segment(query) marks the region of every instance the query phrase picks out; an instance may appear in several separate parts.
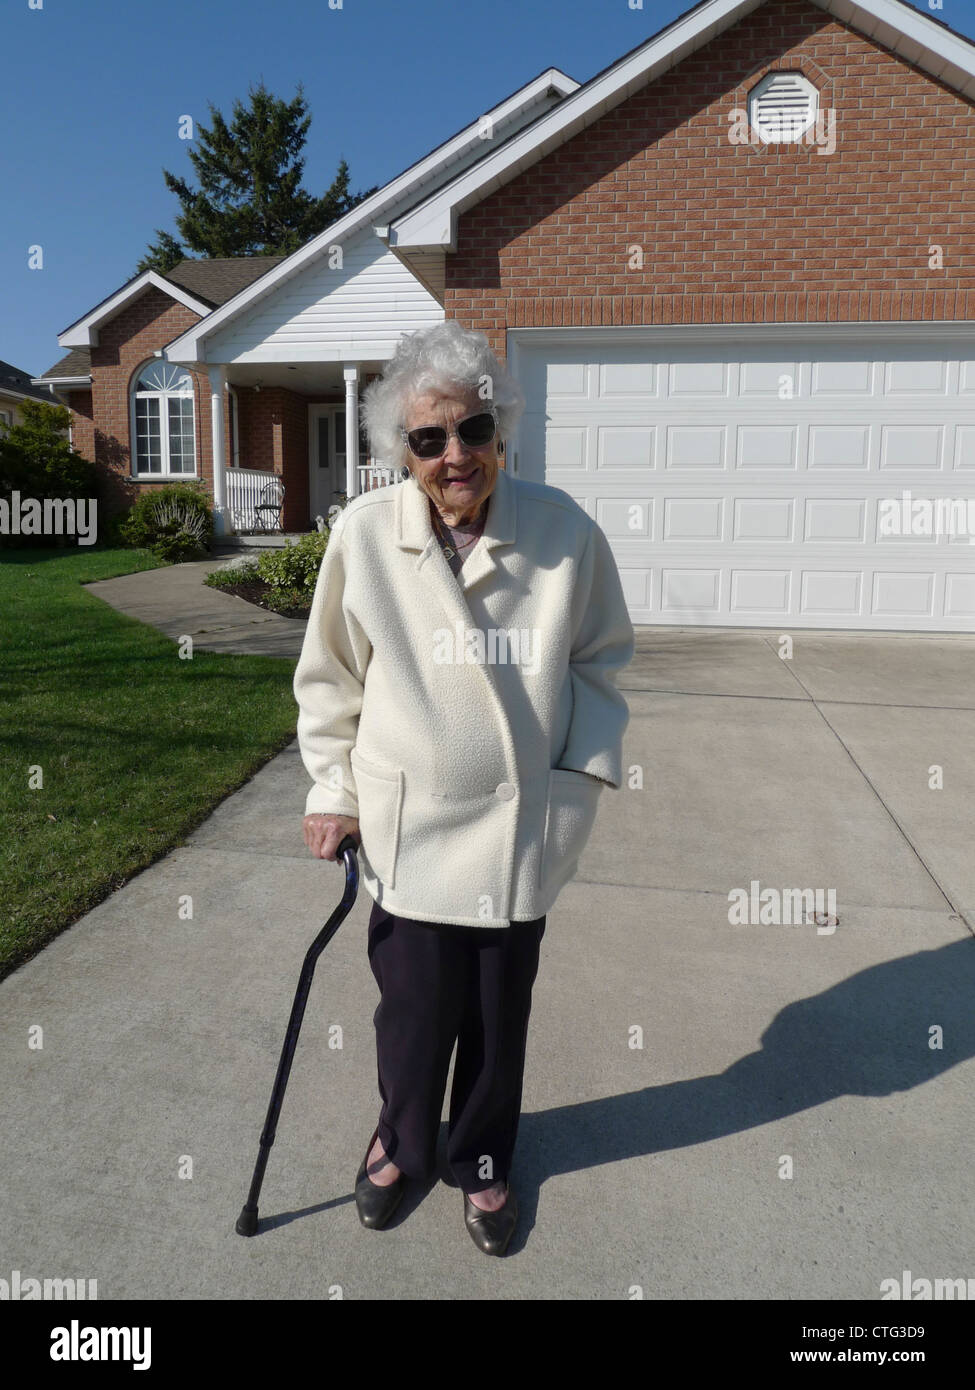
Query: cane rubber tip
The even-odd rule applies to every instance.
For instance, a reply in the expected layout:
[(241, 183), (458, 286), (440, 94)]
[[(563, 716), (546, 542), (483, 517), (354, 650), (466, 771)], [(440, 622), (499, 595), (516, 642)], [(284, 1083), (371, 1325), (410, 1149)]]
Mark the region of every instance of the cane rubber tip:
[(249, 1237), (255, 1235), (258, 1228), (258, 1214), (257, 1210), (250, 1210), (245, 1206), (242, 1210), (236, 1224), (236, 1232), (240, 1235)]

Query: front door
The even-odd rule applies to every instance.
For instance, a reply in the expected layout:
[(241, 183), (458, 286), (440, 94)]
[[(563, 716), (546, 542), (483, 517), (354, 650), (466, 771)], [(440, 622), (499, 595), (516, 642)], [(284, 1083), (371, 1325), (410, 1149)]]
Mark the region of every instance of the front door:
[[(347, 488), (346, 457), (346, 414), (344, 405), (313, 404), (309, 406), (309, 477), (310, 523), (313, 527), (318, 514), (328, 520), (329, 508), (345, 496)], [(367, 443), (364, 429), (360, 426), (359, 449), (359, 465), (367, 463)]]
[(315, 526), (315, 518), (320, 515), (328, 520), (329, 508), (338, 501), (336, 493), (344, 493), (347, 485), (345, 443), (346, 417), (344, 408), (334, 405), (309, 405), (309, 471), (310, 524)]

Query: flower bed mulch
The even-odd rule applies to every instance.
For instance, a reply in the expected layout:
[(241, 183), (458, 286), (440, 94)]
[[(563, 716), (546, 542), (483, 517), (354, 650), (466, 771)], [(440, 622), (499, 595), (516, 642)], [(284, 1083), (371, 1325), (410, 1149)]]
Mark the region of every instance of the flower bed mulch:
[(277, 607), (270, 599), (270, 588), (264, 580), (256, 579), (249, 579), (230, 584), (221, 584), (218, 589), (222, 592), (232, 594), (266, 610), (288, 618), (307, 619), (310, 612), (310, 601), (307, 605), (292, 607)]

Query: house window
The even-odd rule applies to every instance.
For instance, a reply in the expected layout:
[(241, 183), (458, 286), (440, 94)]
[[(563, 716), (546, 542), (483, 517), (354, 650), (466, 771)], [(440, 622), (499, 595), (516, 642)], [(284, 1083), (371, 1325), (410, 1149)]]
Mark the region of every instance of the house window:
[(762, 140), (768, 143), (783, 143), (796, 142), (815, 122), (818, 112), (818, 90), (801, 74), (792, 70), (769, 73), (752, 91), (749, 101), (749, 121)]
[(144, 367), (134, 380), (132, 394), (133, 475), (181, 476), (196, 475), (193, 380), (189, 372), (170, 363), (155, 360)]
[(0, 409), (0, 438), (13, 424), (13, 410)]

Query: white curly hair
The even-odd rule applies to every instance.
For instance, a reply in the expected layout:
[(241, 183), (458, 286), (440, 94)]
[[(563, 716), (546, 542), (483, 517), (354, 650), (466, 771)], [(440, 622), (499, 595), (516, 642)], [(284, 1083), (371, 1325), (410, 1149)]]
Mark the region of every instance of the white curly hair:
[(450, 319), (403, 337), (382, 376), (364, 388), (360, 401), (360, 415), (372, 455), (394, 466), (403, 466), (411, 456), (399, 432), (404, 427), (411, 398), (428, 393), (477, 392), (493, 404), (498, 418), (500, 439), (508, 439), (525, 408), (525, 398), (515, 379), (498, 360), (483, 333), (465, 328), (457, 321)]

